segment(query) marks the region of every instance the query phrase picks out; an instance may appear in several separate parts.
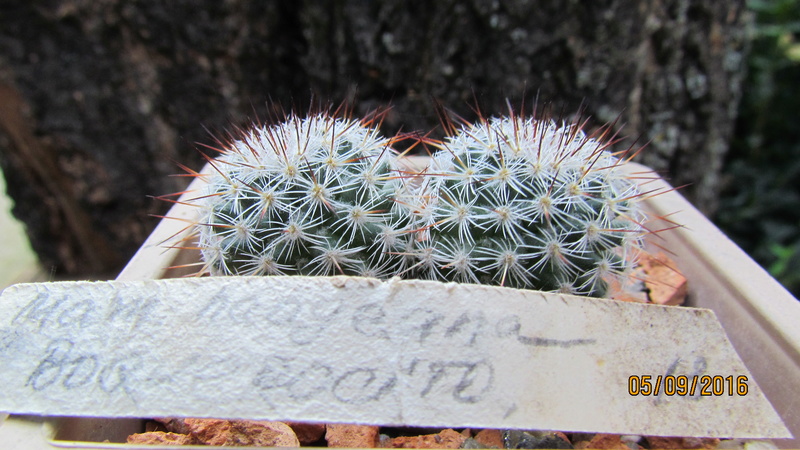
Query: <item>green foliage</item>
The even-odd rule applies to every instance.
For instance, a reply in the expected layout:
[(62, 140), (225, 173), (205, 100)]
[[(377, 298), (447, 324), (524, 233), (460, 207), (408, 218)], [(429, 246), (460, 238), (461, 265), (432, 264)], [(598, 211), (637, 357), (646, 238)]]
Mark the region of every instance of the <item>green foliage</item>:
[(722, 195), (720, 209), (715, 220), (722, 229), (744, 249), (763, 265), (796, 296), (800, 296), (800, 124), (797, 119), (800, 108), (800, 0), (778, 0), (774, 1), (751, 1), (747, 4), (757, 15), (754, 39), (748, 63), (748, 77), (740, 108), (737, 129), (725, 171), (727, 183)]

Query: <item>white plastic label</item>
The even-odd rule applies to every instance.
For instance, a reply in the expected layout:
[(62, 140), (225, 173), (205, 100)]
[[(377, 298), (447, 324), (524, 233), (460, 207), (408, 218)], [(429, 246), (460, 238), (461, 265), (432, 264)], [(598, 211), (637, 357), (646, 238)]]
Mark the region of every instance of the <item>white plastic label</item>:
[(182, 416), (450, 427), (511, 428), (654, 435), (725, 437), (787, 437), (791, 436), (734, 351), (712, 312), (707, 310), (634, 304), (496, 287), (343, 277), (241, 277), (121, 282), (75, 282), (16, 285), (3, 291), (0, 303), (0, 411), (31, 414), (143, 417)]

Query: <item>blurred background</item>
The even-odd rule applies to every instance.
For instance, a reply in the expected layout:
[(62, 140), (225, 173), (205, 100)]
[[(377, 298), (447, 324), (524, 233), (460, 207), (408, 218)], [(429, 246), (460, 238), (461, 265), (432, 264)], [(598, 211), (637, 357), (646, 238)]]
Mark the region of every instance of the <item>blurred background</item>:
[(730, 150), (726, 158), (719, 208), (713, 219), (720, 228), (793, 293), (795, 297), (800, 297), (800, 114), (800, 4), (799, 0), (776, 0), (772, 1), (748, 1), (747, 6), (754, 14), (751, 49), (747, 61), (747, 75)]
[(441, 139), (437, 103), (471, 121), (478, 106), (485, 116), (507, 113), (507, 103), (530, 110), (535, 99), (555, 117), (588, 116), (590, 129), (612, 121), (622, 138), (617, 147), (648, 144), (637, 160), (657, 170), (698, 207), (797, 296), (800, 291), (800, 131), (796, 121), (800, 98), (800, 0), (751, 1), (629, 0), (480, 0), (427, 2), (419, 0), (246, 1), (242, 0), (168, 1), (64, 0), (35, 2), (0, 1), (0, 162), (7, 188), (13, 219), (5, 214), (1, 222), (3, 275), (11, 279), (113, 278), (170, 206), (154, 197), (182, 190), (188, 179), (169, 176), (181, 172), (179, 163), (197, 170), (203, 162), (198, 150), (228, 138), (228, 133), (283, 110), (307, 111), (311, 105), (349, 103), (355, 115), (391, 106), (382, 130), (387, 135), (415, 130)]

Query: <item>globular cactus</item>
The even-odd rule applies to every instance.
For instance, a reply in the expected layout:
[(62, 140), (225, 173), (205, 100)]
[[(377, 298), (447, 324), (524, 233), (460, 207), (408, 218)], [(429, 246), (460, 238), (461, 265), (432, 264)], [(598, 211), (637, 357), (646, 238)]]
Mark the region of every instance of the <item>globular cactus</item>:
[(231, 141), (212, 163), (214, 169), (205, 192), (194, 201), (200, 207), (199, 240), (206, 271), (214, 275), (362, 275), (383, 278), (394, 276), (489, 284), (591, 295), (604, 295), (609, 281), (627, 274), (641, 251), (646, 218), (637, 205), (643, 194), (619, 167), (621, 161), (609, 152), (605, 134), (587, 136), (580, 126), (513, 115), (466, 124), (441, 143), (424, 171), (413, 175), (401, 169), (393, 147), (394, 139), (382, 137), (371, 120), (357, 121), (323, 113), (302, 118), (292, 115), (280, 124), (256, 127)]
[(408, 246), (410, 216), (403, 205), (392, 200), (404, 189), (406, 182), (394, 166), (396, 155), (391, 146), (394, 140), (381, 136), (370, 120), (357, 121), (322, 113), (302, 118), (293, 114), (281, 123), (253, 128), (225, 145), (220, 156), (211, 162), (214, 169), (204, 193), (194, 202), (202, 210), (198, 221), (199, 241), (206, 270), (213, 275), (360, 275), (382, 277), (400, 272), (408, 265), (409, 257), (403, 254)]
[(500, 284), (507, 286), (590, 295), (604, 295), (609, 280), (626, 274), (641, 250), (645, 219), (637, 204), (641, 194), (634, 183), (619, 168), (620, 161), (607, 150), (609, 143), (586, 135), (578, 124), (559, 124), (551, 120), (539, 120), (513, 115), (495, 118), (464, 126), (440, 145), (442, 149), (433, 157), (427, 172), (430, 194), (419, 196), (415, 226), (423, 235), (416, 247), (416, 276), (462, 282)]

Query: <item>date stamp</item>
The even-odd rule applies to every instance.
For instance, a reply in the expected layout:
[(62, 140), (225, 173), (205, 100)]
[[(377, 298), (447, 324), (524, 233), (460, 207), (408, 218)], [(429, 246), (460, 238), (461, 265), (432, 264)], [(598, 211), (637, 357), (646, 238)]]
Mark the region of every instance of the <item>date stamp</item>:
[(748, 377), (744, 375), (733, 376), (711, 375), (631, 375), (628, 379), (628, 394), (632, 396), (657, 396), (661, 395), (672, 396), (706, 397), (717, 396), (745, 396), (749, 393)]

